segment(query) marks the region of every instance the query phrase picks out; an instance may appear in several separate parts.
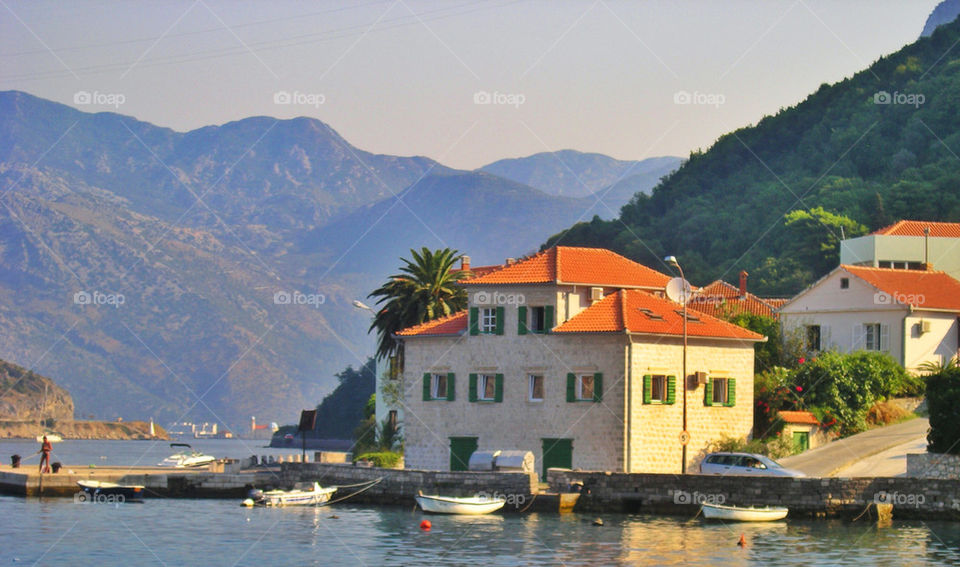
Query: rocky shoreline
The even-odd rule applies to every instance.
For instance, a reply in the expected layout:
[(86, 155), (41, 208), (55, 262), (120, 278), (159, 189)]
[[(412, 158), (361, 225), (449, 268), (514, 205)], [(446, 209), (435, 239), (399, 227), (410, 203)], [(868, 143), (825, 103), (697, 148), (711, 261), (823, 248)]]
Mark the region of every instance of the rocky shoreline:
[(65, 439), (112, 440), (122, 440), (155, 439), (168, 440), (169, 436), (162, 427), (155, 425), (155, 436), (150, 436), (150, 423), (145, 421), (113, 422), (77, 420), (69, 420), (58, 421), (51, 427), (44, 427), (41, 422), (36, 420), (24, 421), (0, 420), (0, 438), (7, 439), (35, 439), (37, 435), (46, 432), (55, 432)]

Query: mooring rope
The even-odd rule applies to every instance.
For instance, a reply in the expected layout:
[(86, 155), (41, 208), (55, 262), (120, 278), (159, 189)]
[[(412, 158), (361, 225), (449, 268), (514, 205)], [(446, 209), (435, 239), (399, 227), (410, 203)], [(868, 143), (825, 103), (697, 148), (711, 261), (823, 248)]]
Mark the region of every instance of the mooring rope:
[(363, 484), (368, 485), (363, 488), (359, 490), (354, 492), (349, 495), (339, 499), (333, 500), (320, 504), (319, 507), (323, 507), (334, 504), (340, 502), (357, 495), (371, 488), (382, 481), (382, 477), (367, 483), (363, 483), (356, 485), (348, 485), (344, 487), (348, 487), (359, 486)]

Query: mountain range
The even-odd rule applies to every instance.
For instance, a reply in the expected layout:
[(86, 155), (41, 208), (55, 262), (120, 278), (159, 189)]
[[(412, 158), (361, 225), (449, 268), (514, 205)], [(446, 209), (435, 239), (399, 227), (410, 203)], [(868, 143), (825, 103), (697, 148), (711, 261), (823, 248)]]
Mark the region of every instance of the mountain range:
[[(86, 113), (15, 90), (0, 93), (0, 319), (7, 331), (0, 339), (0, 357), (52, 377), (71, 392), (79, 417), (216, 421), (235, 428), (254, 415), (263, 420), (291, 420), (299, 409), (313, 407), (336, 383), (335, 374), (349, 364), (361, 365), (372, 350), (368, 315), (351, 306), (395, 271), (409, 248), (451, 246), (474, 257), (474, 263), (493, 263), (534, 250), (545, 236), (583, 219), (615, 217), (636, 191), (647, 190), (679, 163), (678, 157), (628, 162), (568, 151), (511, 161), (508, 173), (454, 170), (427, 158), (371, 154), (352, 146), (324, 122), (307, 118), (284, 120), (256, 117), (181, 133), (114, 113)], [(569, 196), (548, 181), (560, 163), (569, 176), (586, 182), (589, 189)]]

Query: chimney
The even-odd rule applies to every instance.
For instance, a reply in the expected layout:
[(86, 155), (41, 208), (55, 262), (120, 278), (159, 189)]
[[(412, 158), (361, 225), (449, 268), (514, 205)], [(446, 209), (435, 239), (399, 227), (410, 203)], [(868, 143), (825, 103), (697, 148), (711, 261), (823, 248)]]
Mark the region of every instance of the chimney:
[(464, 271), (470, 271), (470, 260), (471, 262), (470, 256), (465, 255), (461, 257), (461, 270)]
[(505, 260), (506, 267), (507, 266), (513, 265), (516, 261), (515, 258), (509, 257)]
[(747, 293), (747, 283), (748, 271), (742, 270), (739, 275), (740, 279), (739, 290), (741, 297), (745, 297)]

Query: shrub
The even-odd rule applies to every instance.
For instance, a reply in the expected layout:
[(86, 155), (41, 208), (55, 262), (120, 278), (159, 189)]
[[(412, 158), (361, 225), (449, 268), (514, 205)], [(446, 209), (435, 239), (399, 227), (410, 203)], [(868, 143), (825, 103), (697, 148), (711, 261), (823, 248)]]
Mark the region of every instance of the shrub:
[(396, 466), (402, 458), (404, 456), (399, 453), (388, 451), (378, 452), (365, 453), (360, 455), (354, 459), (354, 462), (361, 461), (371, 461), (376, 467), (383, 468), (392, 468)]
[(929, 413), (930, 429), (927, 438), (929, 451), (935, 453), (943, 453), (960, 454), (960, 402), (960, 366), (955, 359), (945, 366), (927, 367), (926, 384), (926, 394)]
[(865, 419), (868, 424), (873, 425), (886, 425), (902, 421), (912, 413), (900, 406), (888, 401), (884, 401), (876, 403), (867, 411)]

